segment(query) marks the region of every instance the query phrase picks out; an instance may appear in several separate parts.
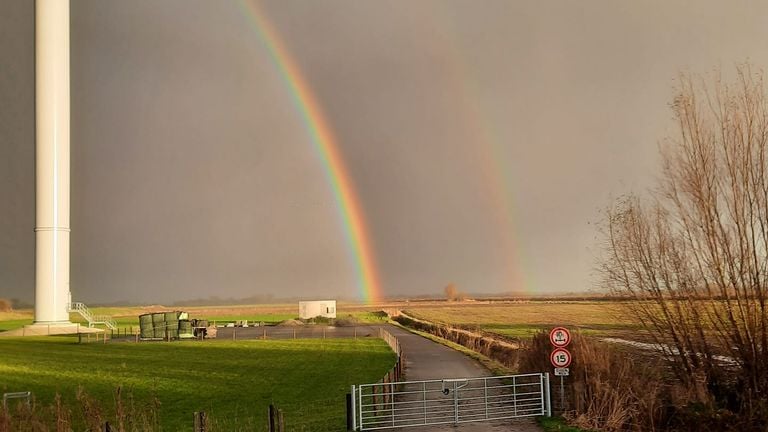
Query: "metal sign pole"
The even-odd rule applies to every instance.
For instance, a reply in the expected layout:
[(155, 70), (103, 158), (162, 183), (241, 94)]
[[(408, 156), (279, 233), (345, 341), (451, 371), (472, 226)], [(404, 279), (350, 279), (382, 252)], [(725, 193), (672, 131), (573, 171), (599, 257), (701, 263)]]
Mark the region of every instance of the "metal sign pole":
[(561, 413), (565, 412), (564, 391), (564, 378), (561, 374), (560, 379), (560, 385), (561, 405)]

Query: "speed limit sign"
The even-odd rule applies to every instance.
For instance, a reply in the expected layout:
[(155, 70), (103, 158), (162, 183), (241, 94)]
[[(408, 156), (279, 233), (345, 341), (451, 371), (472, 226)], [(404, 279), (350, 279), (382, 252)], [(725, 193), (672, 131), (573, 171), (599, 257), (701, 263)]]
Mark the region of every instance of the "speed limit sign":
[(567, 349), (563, 348), (557, 348), (552, 351), (550, 358), (552, 365), (556, 368), (567, 368), (571, 364), (572, 358), (571, 353)]

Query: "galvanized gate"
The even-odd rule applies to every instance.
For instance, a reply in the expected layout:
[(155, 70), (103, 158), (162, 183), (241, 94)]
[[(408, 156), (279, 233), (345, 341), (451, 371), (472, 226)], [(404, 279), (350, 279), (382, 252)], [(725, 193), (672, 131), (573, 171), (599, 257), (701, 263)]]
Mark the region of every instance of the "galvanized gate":
[(530, 374), (490, 377), (367, 384), (352, 387), (353, 428), (360, 431), (426, 425), (449, 424), (507, 419), (532, 416), (551, 415), (549, 384), (549, 374)]

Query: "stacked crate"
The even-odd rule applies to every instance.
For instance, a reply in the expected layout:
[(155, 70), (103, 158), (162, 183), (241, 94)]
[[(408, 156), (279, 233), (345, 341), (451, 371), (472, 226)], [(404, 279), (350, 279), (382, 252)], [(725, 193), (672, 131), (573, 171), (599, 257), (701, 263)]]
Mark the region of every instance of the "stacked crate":
[(183, 312), (176, 311), (174, 312), (160, 312), (142, 315), (139, 317), (140, 327), (140, 336), (142, 340), (180, 339), (180, 327), (182, 322), (186, 321), (184, 329), (186, 333), (191, 333), (191, 329), (187, 332), (188, 320), (180, 320), (179, 316), (189, 316)]

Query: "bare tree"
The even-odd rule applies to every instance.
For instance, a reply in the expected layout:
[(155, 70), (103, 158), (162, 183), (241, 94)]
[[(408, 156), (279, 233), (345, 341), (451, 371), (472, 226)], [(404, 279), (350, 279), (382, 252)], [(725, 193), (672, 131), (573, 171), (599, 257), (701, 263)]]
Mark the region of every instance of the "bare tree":
[(458, 289), (454, 283), (449, 283), (444, 289), (445, 296), (448, 301), (455, 301), (460, 299), (460, 295), (461, 295)]
[(692, 386), (705, 381), (703, 396), (722, 401), (737, 395), (735, 407), (747, 414), (766, 413), (765, 401), (768, 390), (768, 319), (766, 313), (766, 298), (768, 283), (768, 109), (762, 75), (746, 64), (736, 67), (736, 79), (726, 85), (718, 75), (709, 85), (704, 79), (682, 75), (672, 106), (679, 134), (661, 145), (662, 169), (659, 185), (646, 200), (634, 195), (619, 199), (608, 211), (605, 226), (605, 253), (600, 264), (605, 284), (616, 293), (631, 298), (626, 305), (663, 350), (678, 377)]

